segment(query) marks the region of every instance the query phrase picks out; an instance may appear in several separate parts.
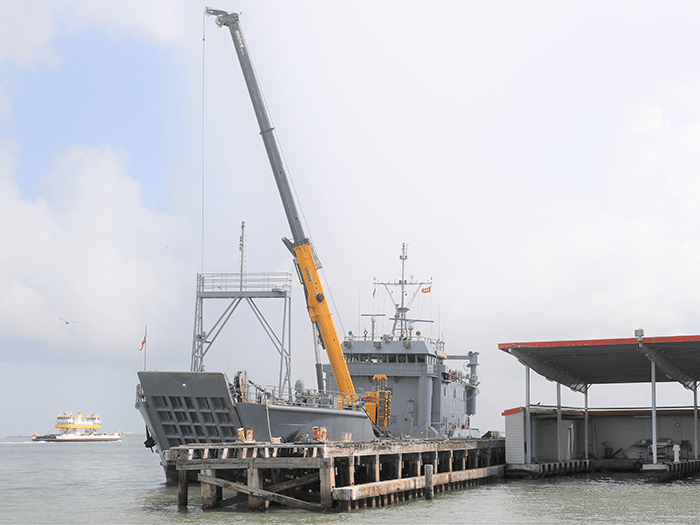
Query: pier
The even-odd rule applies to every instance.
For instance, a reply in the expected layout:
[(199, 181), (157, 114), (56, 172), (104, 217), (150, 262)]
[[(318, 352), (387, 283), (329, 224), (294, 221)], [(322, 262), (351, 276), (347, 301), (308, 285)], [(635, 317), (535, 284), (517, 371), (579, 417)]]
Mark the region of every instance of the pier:
[(506, 477), (542, 477), (568, 475), (589, 472), (591, 469), (591, 461), (587, 460), (571, 460), (573, 461), (521, 464), (507, 464), (505, 473)]
[[(505, 444), (503, 439), (432, 439), (428, 440), (394, 440), (367, 442), (348, 441), (287, 443), (240, 441), (216, 444), (190, 444), (169, 449), (170, 460), (175, 461), (178, 474), (178, 506), (188, 506), (188, 483), (195, 478), (201, 483), (202, 508), (213, 508), (242, 503), (253, 509), (266, 509), (270, 502), (308, 510), (335, 510), (346, 511), (370, 507), (379, 507), (422, 498), (430, 499), (442, 492), (467, 488), (502, 478), (505, 473)], [(235, 492), (224, 499), (224, 489)]]
[[(499, 348), (518, 359), (525, 366), (525, 405), (505, 410), (507, 474), (550, 475), (577, 471), (579, 462), (594, 471), (627, 471), (667, 479), (697, 472), (700, 465), (697, 389), (700, 382), (700, 335), (645, 337), (643, 329), (636, 329), (634, 338), (565, 341), (547, 341), (499, 344)], [(650, 383), (650, 407), (612, 407), (589, 408), (588, 396), (593, 385)], [(692, 393), (692, 406), (661, 407), (657, 405), (656, 390), (658, 382), (677, 382)], [(556, 384), (556, 406), (531, 402), (530, 370)], [(561, 385), (583, 395), (583, 407), (563, 407), (561, 401)]]

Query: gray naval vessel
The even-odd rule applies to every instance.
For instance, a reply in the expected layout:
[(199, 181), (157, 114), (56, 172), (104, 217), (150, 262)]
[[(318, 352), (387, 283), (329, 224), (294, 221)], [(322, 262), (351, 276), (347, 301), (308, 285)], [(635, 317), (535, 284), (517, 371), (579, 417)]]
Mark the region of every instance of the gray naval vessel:
[[(311, 391), (298, 381), (292, 388), (290, 374), (291, 274), (245, 274), (242, 261), (240, 273), (198, 274), (191, 366), (190, 371), (139, 371), (135, 405), (146, 424), (146, 446), (159, 452), (168, 482), (176, 482), (177, 474), (170, 448), (195, 443), (215, 443), (232, 441), (251, 432), (256, 441), (299, 441), (314, 436), (318, 429), (326, 428), (326, 439), (364, 441), (387, 437), (471, 437), (474, 431), (469, 428), (469, 417), (475, 412), (477, 354), (447, 355), (443, 343), (426, 339), (413, 326), (417, 321), (406, 317), (410, 305), (404, 302), (405, 291), (412, 285), (403, 278), (398, 284), (401, 290), (392, 332), (377, 338), (374, 333), (358, 338), (349, 332), (342, 343), (338, 337), (318, 271), (320, 264), (302, 224), (290, 186), (285, 165), (240, 25), (239, 15), (206, 8), (205, 14), (216, 17), (217, 25), (228, 27), (250, 96), (268, 157), (292, 234), (292, 239), (282, 239), (292, 254), (314, 331), (317, 389)], [(277, 386), (266, 386), (253, 382), (244, 370), (236, 373), (232, 381), (225, 373), (205, 371), (204, 358), (237, 308), (248, 305), (266, 330), (281, 359)], [(275, 298), (283, 308), (282, 328), (273, 329), (257, 303)], [(205, 302), (217, 301), (226, 306), (212, 325), (205, 324)], [(467, 373), (448, 369), (446, 363), (449, 359), (465, 361)], [(326, 351), (330, 365), (321, 365), (319, 344)], [(395, 283), (383, 283), (388, 291)]]
[[(343, 403), (331, 364), (321, 364), (320, 353), (316, 347), (318, 389), (309, 389), (300, 381), (290, 385), (289, 318), (283, 318), (282, 326), (275, 331), (257, 306), (259, 299), (277, 299), (287, 316), (291, 305), (291, 275), (284, 273), (255, 274), (239, 273), (198, 274), (191, 371), (140, 371), (135, 404), (146, 424), (147, 446), (158, 450), (168, 482), (177, 482), (177, 471), (168, 451), (173, 447), (194, 443), (214, 443), (237, 440), (239, 429), (252, 429), (254, 439), (261, 441), (279, 440), (285, 442), (311, 439), (314, 427), (327, 428), (327, 439), (365, 441), (381, 438), (479, 438), (479, 431), (470, 426), (470, 417), (476, 413), (478, 353), (447, 354), (444, 341), (424, 337), (416, 326), (432, 320), (410, 318), (407, 314), (416, 298), (432, 291), (432, 281), (422, 282), (404, 279), (407, 249), (404, 244), (401, 256), (401, 279), (391, 282), (375, 281), (375, 286), (383, 288), (390, 297), (397, 296), (390, 334), (375, 334), (376, 319), (384, 314), (365, 314), (372, 326), (359, 336), (349, 331), (342, 344), (345, 361), (358, 394), (356, 404)], [(280, 360), (279, 384), (273, 386), (254, 383), (245, 371), (238, 371), (231, 381), (224, 372), (204, 372), (203, 359), (239, 306), (246, 304), (253, 308), (270, 334)], [(375, 391), (379, 377), (384, 379), (391, 401), (386, 425), (376, 426), (365, 411), (364, 394)], [(205, 325), (205, 301), (226, 303), (226, 307), (212, 326)], [(241, 261), (245, 260), (243, 229), (241, 235)], [(452, 369), (448, 364), (461, 361), (463, 370)]]

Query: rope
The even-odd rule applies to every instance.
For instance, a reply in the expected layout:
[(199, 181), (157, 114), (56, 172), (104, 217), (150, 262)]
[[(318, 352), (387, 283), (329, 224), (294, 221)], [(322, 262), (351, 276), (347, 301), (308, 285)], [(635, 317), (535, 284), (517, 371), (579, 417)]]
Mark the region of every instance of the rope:
[(203, 12), (202, 65), (202, 129), (201, 133), (202, 137), (201, 148), (201, 210), (202, 214), (201, 221), (201, 273), (204, 274), (204, 251), (205, 229), (205, 45), (206, 23), (207, 17)]

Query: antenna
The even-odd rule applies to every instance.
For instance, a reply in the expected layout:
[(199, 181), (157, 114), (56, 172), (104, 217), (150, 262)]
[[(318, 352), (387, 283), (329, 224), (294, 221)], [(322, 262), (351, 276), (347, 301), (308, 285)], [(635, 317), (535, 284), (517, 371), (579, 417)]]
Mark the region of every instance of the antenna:
[[(372, 313), (370, 314), (359, 314), (363, 317), (367, 316), (371, 317), (371, 341), (374, 341), (375, 335), (375, 331), (376, 317), (383, 317), (386, 315), (382, 313)], [(365, 339), (366, 337), (366, 329), (365, 331)]]
[(246, 239), (245, 232), (245, 223), (243, 220), (241, 223), (241, 233), (239, 241), (240, 261), (240, 290), (238, 291), (243, 291), (243, 284), (245, 265), (245, 243)]

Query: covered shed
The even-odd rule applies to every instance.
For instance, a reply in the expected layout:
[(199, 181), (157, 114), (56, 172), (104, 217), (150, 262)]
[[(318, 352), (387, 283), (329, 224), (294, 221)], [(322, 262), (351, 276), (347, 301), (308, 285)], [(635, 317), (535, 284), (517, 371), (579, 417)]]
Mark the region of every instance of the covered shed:
[[(567, 445), (562, 436), (566, 432), (572, 433), (572, 425), (565, 432), (562, 417), (582, 419), (583, 459), (589, 459), (589, 422), (588, 391), (592, 385), (609, 384), (649, 383), (651, 387), (651, 409), (648, 416), (651, 421), (651, 441), (650, 446), (653, 465), (657, 463), (659, 446), (657, 429), (656, 384), (660, 382), (677, 382), (693, 392), (693, 410), (688, 412), (692, 418), (692, 447), (688, 444), (687, 449), (693, 451), (694, 457), (698, 458), (697, 387), (700, 377), (700, 335), (688, 336), (644, 337), (643, 330), (636, 330), (633, 338), (563, 341), (553, 342), (505, 343), (499, 344), (499, 349), (515, 357), (526, 367), (526, 401), (523, 409), (511, 409), (503, 413), (507, 418), (522, 411), (524, 424), (522, 448), (524, 463), (531, 463), (533, 447), (532, 421), (534, 408), (530, 402), (530, 369), (557, 384), (556, 429), (556, 445), (558, 462), (568, 453), (562, 449)], [(584, 395), (584, 408), (562, 415), (560, 385), (566, 386)], [(599, 412), (599, 416), (614, 417), (609, 411)], [(537, 413), (544, 418), (546, 411), (537, 408)], [(637, 413), (636, 418), (644, 417)]]

